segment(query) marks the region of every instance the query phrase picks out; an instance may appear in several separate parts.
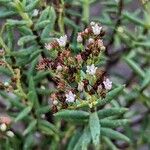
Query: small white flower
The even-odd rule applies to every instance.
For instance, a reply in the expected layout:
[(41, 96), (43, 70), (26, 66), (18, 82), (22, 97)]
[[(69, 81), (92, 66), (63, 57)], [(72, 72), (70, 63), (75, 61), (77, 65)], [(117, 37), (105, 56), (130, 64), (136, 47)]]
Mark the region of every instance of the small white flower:
[(34, 9), (32, 16), (36, 17), (39, 13), (39, 10), (38, 9)]
[(121, 33), (125, 32), (124, 31), (123, 27), (119, 26), (121, 27), (118, 27), (117, 31)]
[(78, 83), (78, 89), (77, 87), (78, 91), (83, 91), (84, 85), (84, 84), (85, 83), (82, 82)]
[(96, 73), (97, 67), (94, 66), (94, 64), (90, 65), (92, 66), (87, 66), (86, 74), (87, 73), (91, 75), (94, 75)]
[(59, 38), (56, 39), (59, 44), (60, 47), (65, 47), (67, 42), (67, 36), (65, 35), (63, 36), (62, 36), (58, 39)]
[(92, 21), (90, 24), (92, 26), (94, 26), (96, 23)]
[(82, 36), (80, 35), (82, 34), (78, 34), (77, 38), (77, 42), (81, 43), (83, 40)]
[(45, 86), (41, 85), (41, 89), (44, 90), (46, 89)]
[(53, 105), (57, 105), (58, 103), (57, 99), (56, 101), (55, 99), (53, 102)]
[(9, 82), (4, 82), (4, 86), (8, 87), (9, 86)]
[(57, 71), (62, 71), (62, 69), (63, 69), (61, 65), (58, 65), (57, 67)]
[(103, 90), (102, 89), (102, 85), (100, 84), (97, 89), (99, 91)]
[(6, 135), (10, 137), (14, 137), (14, 133), (12, 131), (8, 131), (7, 130)]
[(103, 46), (103, 41), (100, 39), (98, 39), (98, 46), (99, 48)]
[(70, 102), (71, 103), (75, 101), (75, 99), (76, 95), (71, 92), (73, 91), (69, 91), (69, 93), (65, 95), (66, 97), (66, 102)]
[(0, 126), (0, 130), (4, 132), (5, 130), (6, 132), (7, 127), (5, 123), (2, 123)]
[(101, 31), (102, 27), (101, 27), (97, 24), (96, 24), (92, 26), (92, 30), (94, 34), (95, 35), (99, 35)]
[(52, 48), (51, 43), (45, 43), (45, 48), (49, 50), (53, 49)]
[(94, 39), (93, 38), (89, 38), (88, 43), (89, 41), (89, 45), (90, 44), (94, 43)]
[(87, 28), (85, 29), (85, 33), (89, 34), (87, 33), (89, 32)]
[(104, 85), (106, 90), (110, 90), (112, 87), (112, 83), (107, 77), (103, 82)]

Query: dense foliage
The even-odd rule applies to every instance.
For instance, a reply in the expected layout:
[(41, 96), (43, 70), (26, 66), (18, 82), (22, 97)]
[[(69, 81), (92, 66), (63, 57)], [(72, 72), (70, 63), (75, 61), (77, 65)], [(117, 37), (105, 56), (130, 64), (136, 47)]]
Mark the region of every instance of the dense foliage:
[(33, 149), (72, 150), (100, 149), (104, 150), (130, 149), (132, 150), (146, 148), (150, 145), (149, 137), (150, 133), (150, 55), (150, 36), (149, 32), (150, 26), (150, 2), (145, 0), (138, 1), (126, 0), (106, 0), (104, 1), (94, 0), (0, 0), (0, 104), (0, 149), (27, 150)]

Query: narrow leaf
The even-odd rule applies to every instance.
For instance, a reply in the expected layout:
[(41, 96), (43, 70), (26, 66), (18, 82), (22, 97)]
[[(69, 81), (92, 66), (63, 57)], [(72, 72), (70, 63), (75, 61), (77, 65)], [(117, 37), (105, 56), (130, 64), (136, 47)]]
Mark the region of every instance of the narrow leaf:
[(34, 129), (37, 123), (37, 120), (33, 120), (25, 130), (24, 129), (23, 135), (27, 135), (29, 133)]
[(101, 133), (102, 135), (110, 138), (116, 140), (122, 140), (128, 142), (130, 142), (130, 139), (121, 133), (117, 131), (113, 130), (109, 128), (106, 128), (102, 127), (101, 129)]
[(100, 130), (100, 124), (97, 112), (92, 113), (90, 114), (89, 123), (91, 134), (93, 143), (95, 146), (95, 147), (99, 146), (100, 140), (100, 132), (101, 128)]
[(103, 137), (104, 140), (107, 145), (110, 149), (111, 150), (119, 150), (109, 138), (105, 137)]
[(101, 122), (100, 123), (102, 127), (106, 127), (115, 128), (121, 126), (121, 127), (126, 125), (130, 122), (129, 121), (128, 119), (123, 119), (113, 120), (107, 119), (103, 119), (99, 121)]
[(133, 71), (139, 75), (140, 77), (144, 78), (145, 77), (145, 73), (144, 72), (137, 63), (135, 63), (132, 59), (126, 58), (125, 59), (125, 60), (129, 66), (133, 69)]
[(125, 108), (110, 108), (106, 109), (103, 109), (98, 111), (97, 114), (98, 112), (98, 116), (100, 119), (104, 119), (103, 118), (115, 115), (119, 115), (124, 113), (129, 109)]
[(26, 6), (26, 11), (32, 11), (34, 8), (35, 10), (35, 8), (38, 4), (40, 0), (34, 0), (33, 2)]
[(66, 120), (82, 119), (88, 119), (89, 115), (89, 113), (84, 111), (78, 110), (64, 110), (60, 111), (55, 114), (54, 113), (55, 117)]
[(91, 133), (88, 125), (84, 130), (84, 132), (82, 136), (83, 136), (82, 139), (83, 139), (82, 142), (82, 150), (87, 150), (88, 149), (88, 145), (91, 141)]
[(30, 112), (32, 108), (33, 107), (29, 106), (27, 107), (21, 111), (18, 115), (15, 120), (15, 122), (19, 121), (26, 117)]
[(117, 87), (111, 91), (106, 95), (106, 98), (101, 100), (102, 99), (98, 100), (98, 104), (96, 105), (101, 106), (102, 106), (108, 103), (115, 98), (123, 91), (124, 87), (125, 86), (121, 85)]
[(21, 46), (36, 39), (36, 36), (32, 35), (26, 35), (28, 36), (21, 37), (18, 41), (18, 45)]

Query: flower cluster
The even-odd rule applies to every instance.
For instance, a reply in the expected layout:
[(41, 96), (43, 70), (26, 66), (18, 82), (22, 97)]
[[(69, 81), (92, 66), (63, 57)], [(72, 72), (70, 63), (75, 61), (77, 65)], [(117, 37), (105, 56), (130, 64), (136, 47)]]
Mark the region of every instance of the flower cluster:
[(63, 36), (59, 37), (61, 38), (56, 38), (55, 41), (49, 43), (45, 43), (45, 48), (49, 50), (53, 49), (54, 48), (58, 48), (65, 47), (67, 43), (67, 36), (65, 35)]
[(66, 35), (60, 37), (55, 39), (51, 42), (45, 44), (45, 48), (51, 52), (53, 51), (57, 51), (57, 56), (54, 58), (48, 59), (50, 58), (41, 58), (37, 66), (37, 70), (50, 70), (52, 78), (56, 86), (57, 90), (50, 95), (50, 100), (53, 106), (53, 111), (55, 112), (62, 108), (67, 108), (71, 105), (77, 105), (83, 102), (92, 103), (98, 99), (105, 97), (107, 91), (112, 89), (112, 82), (106, 76), (106, 72), (98, 65), (98, 61), (101, 54), (105, 49), (102, 38), (105, 32), (99, 23), (91, 22), (90, 26), (87, 27), (83, 32), (79, 32), (77, 36), (78, 45), (82, 45), (85, 49), (80, 49), (76, 55), (73, 51), (70, 46)]
[(1, 137), (6, 137), (4, 136), (13, 137), (14, 135), (13, 131), (9, 130), (9, 127), (11, 123), (11, 120), (9, 116), (3, 115), (5, 116), (0, 116), (0, 133)]

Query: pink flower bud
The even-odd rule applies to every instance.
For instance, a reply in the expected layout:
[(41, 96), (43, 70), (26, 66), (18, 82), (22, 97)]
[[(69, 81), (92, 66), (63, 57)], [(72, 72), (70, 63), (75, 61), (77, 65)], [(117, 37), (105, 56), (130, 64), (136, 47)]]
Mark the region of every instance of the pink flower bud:
[(80, 54), (79, 53), (76, 57), (76, 58), (79, 64), (80, 61), (81, 63), (83, 59), (82, 58)]

